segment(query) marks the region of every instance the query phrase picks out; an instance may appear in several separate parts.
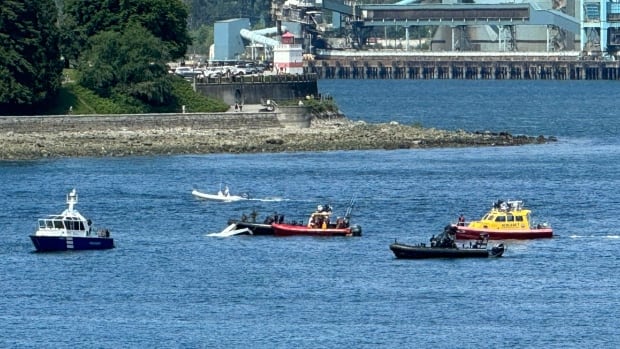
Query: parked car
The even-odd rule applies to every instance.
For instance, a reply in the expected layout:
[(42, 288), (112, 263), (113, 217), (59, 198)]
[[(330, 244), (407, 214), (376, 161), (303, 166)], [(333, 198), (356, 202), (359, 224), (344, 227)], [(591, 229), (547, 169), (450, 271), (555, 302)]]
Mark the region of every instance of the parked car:
[(197, 79), (203, 79), (207, 76), (206, 74), (206, 70), (203, 68), (195, 68), (194, 71), (194, 73)]
[(176, 74), (185, 78), (192, 78), (196, 77), (203, 72), (194, 69), (190, 67), (177, 67), (175, 70), (175, 74)]
[(234, 67), (233, 74), (234, 75), (244, 75), (255, 74), (259, 73), (259, 72), (258, 68), (253, 64), (255, 63), (241, 63), (243, 64), (238, 64)]
[(220, 76), (224, 75), (224, 73), (221, 67), (211, 67), (207, 69), (206, 69), (204, 73), (205, 77), (212, 78), (222, 77)]

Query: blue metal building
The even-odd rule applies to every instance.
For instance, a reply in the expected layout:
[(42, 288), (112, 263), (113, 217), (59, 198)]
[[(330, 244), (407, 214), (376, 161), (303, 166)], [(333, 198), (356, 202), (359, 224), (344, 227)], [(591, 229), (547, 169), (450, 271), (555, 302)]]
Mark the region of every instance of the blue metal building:
[(243, 29), (250, 29), (250, 22), (248, 18), (237, 18), (214, 22), (214, 49), (213, 60), (220, 61), (229, 61), (238, 60), (240, 56), (244, 53), (245, 49), (243, 41), (239, 33)]

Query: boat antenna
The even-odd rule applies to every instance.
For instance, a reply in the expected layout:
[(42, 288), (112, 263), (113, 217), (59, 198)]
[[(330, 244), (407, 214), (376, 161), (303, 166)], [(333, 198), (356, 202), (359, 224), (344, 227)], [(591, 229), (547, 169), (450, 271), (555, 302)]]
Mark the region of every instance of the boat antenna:
[(67, 196), (68, 211), (71, 212), (72, 212), (75, 204), (77, 204), (78, 200), (78, 196), (75, 187)]
[(355, 198), (352, 198), (349, 203), (349, 205), (345, 213), (345, 219), (349, 220), (351, 215), (352, 210), (355, 203)]

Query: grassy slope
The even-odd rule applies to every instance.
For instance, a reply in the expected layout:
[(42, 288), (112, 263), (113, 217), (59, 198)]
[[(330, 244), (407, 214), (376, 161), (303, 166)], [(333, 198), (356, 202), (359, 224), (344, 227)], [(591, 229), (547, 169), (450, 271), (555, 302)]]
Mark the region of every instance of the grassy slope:
[(133, 105), (110, 99), (100, 97), (91, 91), (81, 86), (76, 83), (71, 71), (67, 71), (65, 76), (68, 82), (64, 83), (55, 102), (47, 106), (45, 114), (56, 115), (67, 114), (71, 112), (73, 114), (113, 114), (159, 112), (165, 113), (180, 112), (183, 104), (190, 112), (221, 112), (226, 110), (230, 107), (222, 101), (207, 97), (194, 92), (190, 84), (186, 81), (180, 78), (175, 78), (173, 84), (173, 92), (176, 98), (176, 103), (155, 109), (149, 109), (142, 105)]

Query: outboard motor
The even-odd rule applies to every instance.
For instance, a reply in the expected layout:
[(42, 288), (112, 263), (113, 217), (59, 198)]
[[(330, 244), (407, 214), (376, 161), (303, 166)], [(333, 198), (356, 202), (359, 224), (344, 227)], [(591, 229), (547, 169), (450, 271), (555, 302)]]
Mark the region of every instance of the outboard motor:
[(502, 243), (501, 243), (497, 245), (493, 247), (492, 247), (490, 255), (492, 257), (501, 257), (503, 254), (506, 248), (504, 244)]
[(361, 236), (362, 234), (362, 229), (360, 225), (352, 225), (351, 228), (351, 232), (353, 236)]

